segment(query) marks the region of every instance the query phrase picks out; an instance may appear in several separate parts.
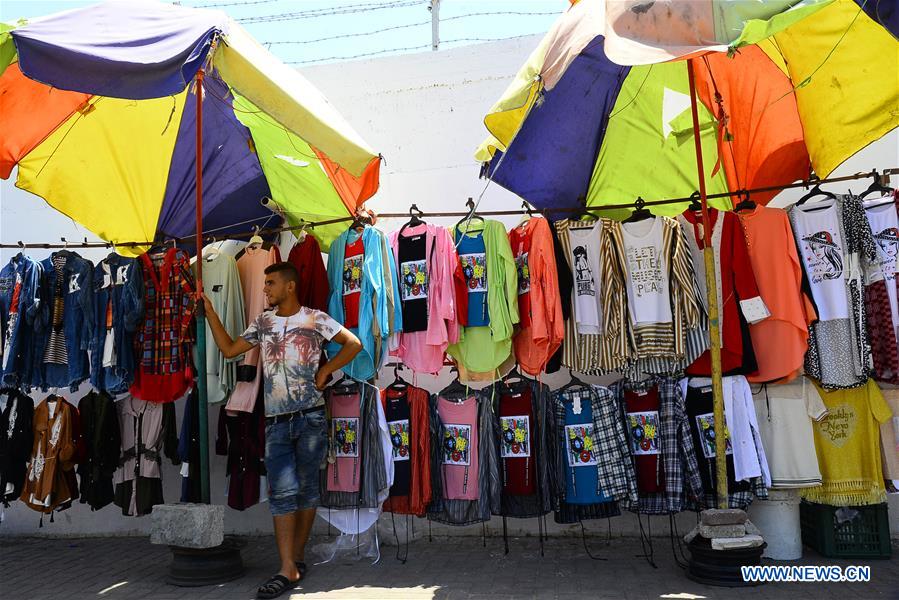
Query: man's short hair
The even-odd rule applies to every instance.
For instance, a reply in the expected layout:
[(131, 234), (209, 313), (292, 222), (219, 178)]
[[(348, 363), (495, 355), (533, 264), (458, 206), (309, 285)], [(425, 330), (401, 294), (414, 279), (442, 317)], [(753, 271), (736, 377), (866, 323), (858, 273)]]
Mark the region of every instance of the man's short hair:
[(281, 277), (287, 282), (293, 281), (297, 285), (299, 285), (299, 275), (297, 270), (294, 265), (289, 262), (277, 262), (265, 268), (264, 272), (266, 275), (274, 273), (280, 273)]

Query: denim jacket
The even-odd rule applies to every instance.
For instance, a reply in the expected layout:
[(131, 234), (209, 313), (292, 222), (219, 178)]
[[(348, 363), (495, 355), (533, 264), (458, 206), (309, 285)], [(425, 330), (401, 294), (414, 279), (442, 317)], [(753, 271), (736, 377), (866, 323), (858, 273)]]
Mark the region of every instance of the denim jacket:
[[(114, 394), (127, 392), (133, 382), (135, 366), (134, 346), (135, 336), (143, 318), (143, 300), (144, 290), (142, 269), (137, 260), (112, 253), (95, 267), (93, 279), (94, 325), (91, 333), (90, 346), (91, 369), (90, 382), (96, 388)], [(106, 315), (109, 302), (112, 309), (112, 340), (113, 356), (110, 366), (104, 366), (104, 353), (107, 331)]]
[(40, 308), (40, 289), (41, 265), (19, 252), (0, 272), (0, 379), (4, 385), (29, 387), (31, 376), (33, 336), (27, 335), (27, 329), (33, 327)]
[[(62, 250), (41, 261), (41, 305), (34, 337), (33, 371), (32, 384), (46, 391), (51, 387), (68, 388), (74, 393), (82, 381), (88, 380), (89, 372), (88, 354), (94, 323), (93, 298), (93, 264), (76, 253)], [(63, 312), (63, 328), (67, 358), (67, 364), (45, 363), (45, 355), (53, 326), (53, 308), (55, 296), (56, 279), (53, 258), (59, 255), (65, 256), (63, 292), (64, 297)]]

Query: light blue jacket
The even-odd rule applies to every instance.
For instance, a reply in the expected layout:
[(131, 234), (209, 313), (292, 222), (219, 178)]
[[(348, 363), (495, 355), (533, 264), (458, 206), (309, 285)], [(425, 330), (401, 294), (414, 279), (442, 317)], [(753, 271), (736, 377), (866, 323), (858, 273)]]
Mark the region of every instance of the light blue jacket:
[[(388, 302), (385, 278), (396, 281), (396, 269), (392, 252), (388, 251), (384, 234), (371, 226), (366, 226), (361, 234), (364, 248), (359, 308), (359, 327), (349, 329), (358, 336), (363, 347), (359, 354), (342, 370), (355, 380), (368, 380), (374, 377), (386, 351), (390, 334), (401, 330), (401, 315), (398, 285), (392, 285), (393, 302)], [(349, 228), (339, 236), (331, 245), (328, 257), (328, 277), (331, 288), (328, 305), (328, 314), (342, 325), (345, 321), (342, 278), (346, 244), (357, 240), (360, 234)], [(329, 359), (340, 351), (340, 345), (333, 342), (328, 344), (326, 349)], [(391, 320), (389, 313), (391, 303), (395, 308), (392, 320), (394, 324), (393, 330), (389, 330), (388, 324)], [(373, 325), (376, 318), (379, 330), (376, 336)]]

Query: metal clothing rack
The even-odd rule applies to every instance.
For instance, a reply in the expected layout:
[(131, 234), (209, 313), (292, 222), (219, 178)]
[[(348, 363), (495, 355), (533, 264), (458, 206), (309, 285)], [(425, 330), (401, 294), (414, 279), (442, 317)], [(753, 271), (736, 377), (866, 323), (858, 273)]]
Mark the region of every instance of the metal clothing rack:
[[(880, 181), (882, 177), (899, 173), (899, 166), (879, 172), (875, 169), (869, 172), (862, 172), (851, 175), (821, 179), (814, 177), (799, 182), (748, 189), (742, 189), (707, 195), (708, 199), (727, 198), (788, 189), (807, 188), (811, 186), (870, 178)], [(181, 237), (172, 237), (161, 241), (103, 242), (88, 242), (85, 237), (83, 242), (72, 243), (61, 237), (61, 243), (0, 243), (0, 248), (31, 248), (50, 249), (135, 247), (174, 244), (194, 241), (195, 235)], [(577, 214), (607, 210), (616, 210), (633, 208), (636, 202), (593, 206), (584, 206), (564, 208), (548, 208), (535, 211), (527, 202), (523, 202), (522, 208), (513, 210), (478, 211), (479, 216), (514, 216), (538, 212), (546, 214)], [(284, 232), (354, 221), (356, 216), (347, 216), (319, 221), (304, 221), (297, 225), (261, 229), (256, 226), (249, 232), (229, 234), (220, 239), (211, 235), (204, 238), (205, 244), (226, 239), (240, 239), (249, 238), (255, 235), (274, 235)], [(646, 207), (688, 202), (696, 198), (696, 194), (685, 197), (650, 200), (637, 199)], [(444, 217), (456, 218), (470, 216), (471, 210), (464, 211), (436, 212), (426, 213), (418, 210), (418, 216), (435, 218)], [(378, 213), (377, 218), (401, 218), (408, 217), (410, 213)], [(279, 211), (280, 215), (286, 211)]]

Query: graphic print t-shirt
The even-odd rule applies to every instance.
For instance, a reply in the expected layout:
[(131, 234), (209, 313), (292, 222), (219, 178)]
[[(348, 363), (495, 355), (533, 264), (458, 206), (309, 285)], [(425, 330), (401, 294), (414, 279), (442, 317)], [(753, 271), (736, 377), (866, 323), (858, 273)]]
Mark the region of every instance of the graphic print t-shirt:
[(799, 208), (794, 209), (796, 239), (809, 281), (814, 301), (817, 307), (819, 320), (846, 319), (850, 315), (845, 273), (847, 266), (843, 261), (844, 242), (840, 229), (836, 204), (820, 210), (816, 204), (814, 211), (806, 211)]
[(290, 413), (322, 404), (322, 393), (315, 388), (314, 379), (318, 368), (323, 345), (334, 337), (341, 329), (341, 325), (324, 312), (303, 307), (296, 314), (289, 316), (279, 316), (270, 310), (262, 312), (250, 325), (241, 337), (252, 344), (259, 345), (262, 365), (266, 417)]
[(410, 236), (398, 235), (398, 244), (399, 273), (403, 322), (403, 331), (409, 333), (427, 330), (428, 320), (428, 298), (429, 278), (427, 270), (426, 249), (426, 233)]
[(464, 278), (466, 282), (468, 294), (468, 326), (489, 326), (489, 319), (487, 299), (487, 274), (486, 251), (482, 233), (478, 233), (469, 235), (462, 235), (457, 249)]
[[(592, 409), (589, 395), (569, 394), (563, 401), (565, 409), (565, 424), (563, 446), (566, 487), (566, 502), (574, 504), (590, 504), (610, 501), (611, 498), (598, 490), (598, 449), (595, 444), (596, 434), (592, 417)], [(575, 412), (579, 404), (580, 412)], [(580, 402), (575, 398), (580, 395)]]
[(601, 222), (591, 227), (581, 228), (569, 228), (568, 233), (570, 245), (572, 271), (574, 280), (573, 297), (573, 304), (577, 327), (577, 331), (582, 334), (597, 334), (601, 332), (600, 325), (601, 321), (600, 304), (601, 295), (600, 284), (600, 246), (599, 229)]
[(361, 295), (362, 265), (364, 258), (364, 249), (363, 240), (361, 236), (355, 241), (346, 244), (342, 277), (344, 309), (344, 325), (348, 328), (358, 327), (359, 317), (359, 303)]
[[(696, 387), (688, 386), (685, 405), (704, 491), (707, 495), (716, 493), (716, 452), (714, 411), (711, 387)], [(728, 493), (749, 491), (750, 481), (736, 481), (729, 433), (726, 432), (726, 449), (727, 485)]]
[(513, 390), (500, 396), (499, 405), (500, 437), (500, 454), (504, 486), (503, 491), (509, 495), (531, 495), (536, 493), (536, 468), (535, 464), (534, 431), (535, 422), (532, 409), (531, 390), (528, 386), (518, 390)]
[(527, 222), (520, 225), (509, 232), (510, 244), (516, 264), (518, 284), (518, 302), (521, 328), (527, 328), (531, 325), (530, 302), (530, 293), (531, 285), (530, 270), (528, 262), (532, 237)]
[[(866, 215), (871, 228), (877, 249), (877, 261), (881, 272), (887, 284), (886, 286), (891, 309), (893, 328), (899, 327), (899, 306), (897, 306), (897, 291), (895, 282), (896, 274), (899, 270), (899, 216), (894, 203), (890, 202), (881, 206), (866, 209)], [(871, 200), (870, 204), (878, 204), (891, 199), (888, 197)]]
[(658, 388), (654, 387), (644, 391), (625, 391), (626, 424), (635, 463), (638, 489), (640, 493), (657, 493), (665, 491), (663, 465), (661, 453), (661, 441)]
[(478, 414), (477, 398), (472, 397), (458, 403), (438, 396), (438, 416), (444, 429), (444, 435), (439, 448), (445, 499), (477, 500), (479, 496), (479, 484), (478, 471), (479, 467), (477, 418)]
[(392, 457), (394, 468), (394, 480), (389, 492), (391, 497), (410, 495), (411, 479), (411, 454), (412, 450), (410, 420), (410, 410), (407, 391), (388, 388), (386, 394), (386, 406), (385, 415), (392, 448)]
[(655, 323), (670, 323), (672, 319), (669, 280), (669, 266), (663, 256), (663, 221), (659, 217), (632, 223), (622, 223), (621, 228), (628, 279), (627, 283), (628, 305), (631, 319), (634, 324)]
[(358, 492), (360, 488), (360, 479), (362, 458), (361, 447), (361, 437), (360, 398), (359, 393), (339, 394), (332, 392), (329, 399), (331, 455), (332, 460), (328, 460), (327, 477), (327, 487), (328, 491), (349, 492)]

